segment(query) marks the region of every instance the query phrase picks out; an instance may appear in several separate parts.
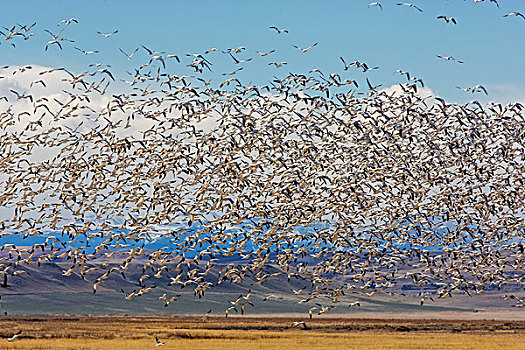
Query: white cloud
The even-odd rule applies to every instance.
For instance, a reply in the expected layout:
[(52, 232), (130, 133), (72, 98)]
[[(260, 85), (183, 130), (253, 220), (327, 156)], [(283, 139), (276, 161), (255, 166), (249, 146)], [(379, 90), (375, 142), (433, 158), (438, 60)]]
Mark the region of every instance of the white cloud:
[[(111, 95), (111, 87), (101, 94), (108, 82), (112, 82), (109, 78), (98, 74), (93, 76), (89, 73), (70, 73), (63, 70), (54, 70), (49, 67), (34, 65), (30, 66), (11, 66), (0, 71), (0, 98), (6, 98), (8, 103), (2, 103), (0, 108), (1, 122), (5, 133), (19, 133), (23, 132), (26, 136), (40, 133), (55, 127), (66, 127), (73, 130), (78, 127), (77, 131), (86, 132), (98, 126), (103, 127), (110, 120), (113, 124), (122, 119), (121, 126), (117, 131), (117, 136), (121, 137), (126, 136), (135, 137), (154, 125), (155, 121), (136, 114), (128, 127), (124, 128), (126, 119), (132, 114), (135, 107), (136, 100), (122, 108), (116, 108), (115, 97)], [(109, 115), (108, 106), (112, 109)]]
[(486, 87), (489, 95), (485, 98), (496, 103), (500, 103), (504, 104), (520, 102), (519, 103), (525, 104), (525, 91), (523, 86), (516, 85), (510, 84), (487, 84)]
[[(399, 97), (399, 96), (407, 94), (404, 90), (405, 89), (411, 89), (411, 91), (414, 91), (410, 88), (407, 88), (405, 83), (403, 88), (400, 84), (396, 84), (389, 87), (379, 90), (379, 92), (385, 92), (386, 94), (395, 96)], [(423, 99), (428, 100), (432, 100), (435, 95), (433, 91), (430, 88), (426, 87), (419, 87), (419, 84), (415, 93), (415, 95), (420, 97)]]

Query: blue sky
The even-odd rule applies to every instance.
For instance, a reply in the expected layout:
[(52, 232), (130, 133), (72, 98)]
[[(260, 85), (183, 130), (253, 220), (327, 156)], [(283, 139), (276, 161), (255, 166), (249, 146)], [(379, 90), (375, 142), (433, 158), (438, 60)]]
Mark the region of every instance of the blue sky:
[[(424, 11), (396, 5), (397, 1), (380, 1), (384, 10), (376, 6), (368, 8), (370, 1), (354, 0), (322, 2), (316, 1), (131, 1), (95, 0), (91, 1), (44, 1), (4, 2), (0, 15), (0, 26), (9, 28), (18, 23), (28, 25), (36, 21), (37, 25), (31, 30), (35, 35), (26, 41), (16, 37), (16, 49), (0, 37), (1, 65), (36, 64), (55, 67), (64, 66), (77, 72), (86, 70), (88, 64), (98, 62), (110, 64), (113, 73), (124, 79), (124, 72), (149, 60), (142, 49), (129, 61), (118, 51), (119, 47), (129, 53), (142, 44), (152, 49), (182, 56), (188, 53), (202, 53), (213, 46), (220, 49), (246, 47), (246, 52), (236, 55), (239, 59), (252, 58), (238, 74), (244, 83), (266, 84), (274, 75), (283, 76), (289, 72), (306, 73), (314, 67), (327, 73), (338, 72), (345, 78), (363, 81), (366, 76), (375, 84), (381, 83), (386, 87), (406, 80), (394, 72), (400, 68), (422, 79), (435, 94), (462, 103), (473, 98), (506, 102), (517, 100), (525, 101), (525, 20), (515, 16), (504, 18), (505, 14), (515, 10), (525, 13), (525, 3), (520, 0), (500, 0), (500, 9), (488, 1), (476, 3), (471, 0), (420, 0), (411, 2)], [(53, 46), (47, 52), (43, 50), (50, 37), (43, 29), (58, 32), (57, 22), (73, 17), (80, 23), (68, 26), (61, 35), (76, 41), (65, 45), (63, 51)], [(223, 79), (221, 74), (238, 68), (228, 56), (216, 52), (209, 55), (214, 71), (209, 77)], [(343, 72), (340, 55), (348, 62), (357, 60), (381, 68), (364, 74), (354, 68)], [(455, 86), (469, 87), (482, 83), (489, 91), (489, 96), (466, 94)], [(168, 63), (168, 70), (179, 75), (191, 73), (191, 69), (184, 66), (192, 61), (186, 56), (184, 64)], [(435, 18), (439, 15), (454, 16), (458, 22), (456, 26)], [(452, 56), (466, 62), (462, 64), (438, 59), (435, 55)], [(290, 33), (278, 35), (269, 28), (272, 24), (287, 29)], [(304, 54), (291, 45), (307, 47), (316, 42), (320, 44)], [(100, 50), (99, 54), (85, 56), (73, 47), (89, 50)], [(285, 61), (289, 64), (279, 69), (267, 64), (273, 61)], [(97, 31), (108, 33), (117, 29), (118, 34), (104, 39)], [(272, 49), (277, 52), (261, 58), (255, 51), (268, 51)]]

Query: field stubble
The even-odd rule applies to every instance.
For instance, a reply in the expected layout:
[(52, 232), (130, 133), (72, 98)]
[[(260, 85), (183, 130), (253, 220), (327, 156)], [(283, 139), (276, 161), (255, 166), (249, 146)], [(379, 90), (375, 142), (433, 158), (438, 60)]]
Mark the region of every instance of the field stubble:
[[(204, 321), (196, 317), (152, 316), (148, 317), (5, 317), (0, 319), (0, 349), (142, 349), (155, 348), (155, 335), (166, 345), (160, 349), (302, 349), (477, 349), (525, 349), (525, 321), (472, 321), (416, 320), (322, 319), (306, 320), (308, 329), (293, 327), (294, 318), (230, 318), (214, 317)], [(19, 330), (23, 331), (21, 338), (13, 343), (5, 339)]]

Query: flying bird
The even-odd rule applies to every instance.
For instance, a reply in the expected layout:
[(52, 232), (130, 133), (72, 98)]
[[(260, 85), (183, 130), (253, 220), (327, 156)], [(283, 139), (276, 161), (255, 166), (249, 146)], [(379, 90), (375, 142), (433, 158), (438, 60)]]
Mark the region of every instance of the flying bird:
[(420, 306), (423, 306), (426, 300), (428, 299), (434, 302), (434, 299), (430, 296), (423, 296), (420, 300)]
[(344, 66), (344, 68), (343, 68), (345, 71), (349, 69), (352, 65), (350, 64), (349, 66), (346, 62), (343, 57), (340, 57), (340, 59), (342, 62)]
[(277, 32), (275, 33), (279, 34), (284, 33), (288, 33), (288, 30), (286, 29), (279, 29), (279, 28), (275, 26), (271, 26), (268, 28), (273, 29)]
[(275, 52), (275, 50), (271, 50), (267, 52), (263, 52), (257, 51), (258, 54), (263, 57)]
[(203, 316), (201, 319), (203, 320), (207, 320), (211, 314), (212, 313), (212, 309), (209, 309)]
[[(489, 2), (491, 2), (495, 4), (498, 8), (500, 7), (498, 1), (496, 0), (489, 0)], [(474, 3), (478, 3), (483, 2), (486, 0), (474, 0)]]
[(401, 75), (405, 75), (407, 77), (407, 81), (408, 80), (412, 79), (410, 77), (410, 73), (405, 71), (399, 70), (399, 69), (395, 71)]
[(11, 342), (16, 341), (21, 334), (22, 332), (22, 330), (20, 330), (12, 336), (8, 338), (7, 339), (8, 342)]
[(100, 52), (96, 50), (90, 51), (86, 51), (80, 48), (76, 47), (75, 48), (75, 49), (81, 52), (85, 55), (96, 54), (94, 53), (98, 53)]
[(45, 47), (45, 51), (47, 51), (49, 46), (54, 44), (59, 46), (60, 49), (62, 49), (62, 47), (59, 41), (55, 40), (50, 40), (52, 41), (48, 41)]
[(78, 24), (78, 20), (75, 18), (71, 18), (67, 20), (63, 20), (61, 21), (56, 25), (60, 26), (62, 24), (69, 25), (73, 22)]
[(179, 56), (174, 54), (170, 54), (165, 56), (167, 57), (165, 58), (175, 58), (179, 64), (181, 62)]
[(112, 32), (107, 34), (105, 33), (103, 33), (99, 31), (97, 31), (98, 34), (105, 37), (106, 38), (108, 38), (112, 36), (117, 33), (118, 33), (118, 30), (116, 30)]
[(163, 54), (166, 52), (160, 52), (151, 50), (145, 46), (144, 45), (140, 45), (147, 51), (148, 55), (152, 55)]
[(411, 3), (397, 3), (398, 6), (404, 6), (411, 7), (419, 11), (419, 12), (423, 12), (424, 11), (415, 5)]
[(456, 19), (453, 17), (446, 17), (445, 15), (441, 15), (436, 17), (438, 18), (436, 19), (443, 19), (446, 23), (450, 23), (451, 22), (456, 25), (457, 23)]
[(240, 60), (235, 57), (229, 52), (228, 54), (229, 54), (232, 59), (233, 59), (235, 64), (239, 64), (251, 61), (252, 59), (253, 58), (243, 59), (245, 60)]
[(234, 312), (238, 313), (238, 310), (234, 307), (236, 306), (232, 306), (228, 308), (227, 308), (225, 312), (225, 317), (227, 318), (229, 314), (232, 311), (236, 311)]
[(26, 25), (20, 26), (20, 30), (24, 30), (26, 33), (31, 29), (38, 23), (36, 22), (34, 22), (29, 26)]
[(318, 43), (317, 42), (312, 45), (306, 48), (303, 48), (296, 45), (294, 45), (292, 46), (300, 50), (304, 53), (305, 53), (311, 49), (312, 48), (318, 45)]
[(472, 87), (464, 88), (457, 86), (455, 87), (462, 90), (465, 92), (472, 92), (470, 93), (482, 92), (488, 95), (486, 88), (482, 85), (479, 84)]
[(287, 62), (284, 61), (279, 63), (275, 62), (269, 62), (268, 65), (273, 65), (277, 68), (279, 68), (283, 66), (283, 65), (287, 65)]
[(292, 326), (296, 327), (300, 326), (304, 328), (302, 329), (308, 329), (307, 324), (303, 321), (296, 321), (292, 323)]
[(155, 345), (156, 347), (160, 346), (164, 346), (166, 344), (162, 342), (161, 342), (157, 336), (155, 336), (156, 343)]
[(511, 16), (522, 17), (520, 18), (525, 19), (525, 15), (519, 12), (511, 12), (509, 13), (504, 15), (503, 17), (509, 17)]
[[(23, 99), (29, 99), (32, 103), (33, 101), (33, 96), (25, 93), (19, 93), (16, 91), (12, 89), (9, 90), (9, 91), (16, 95), (18, 100)], [(4, 277), (7, 277), (6, 273), (5, 275), (4, 273)]]
[(159, 55), (155, 55), (154, 57), (153, 55), (149, 62), (150, 65), (153, 61), (158, 61), (162, 63), (163, 68), (166, 68), (165, 62), (163, 57)]
[(438, 58), (448, 61), (455, 61), (462, 64), (463, 63), (465, 62), (460, 60), (459, 60), (451, 56), (447, 56), (437, 55)]
[(309, 318), (312, 319), (313, 317), (313, 312), (316, 310), (318, 310), (318, 307), (314, 306), (315, 307), (311, 307), (309, 310)]
[(135, 53), (140, 49), (138, 48), (137, 48), (130, 54), (129, 55), (120, 48), (119, 47), (120, 52), (124, 54), (127, 58), (128, 60), (132, 60), (131, 59)]
[(214, 47), (215, 48), (211, 48), (205, 51), (205, 54), (208, 54), (212, 52), (219, 51), (219, 49)]
[(280, 299), (279, 297), (273, 294), (272, 294), (265, 296), (263, 299), (263, 301), (267, 301), (273, 299)]
[(381, 4), (382, 3), (377, 2), (373, 2), (369, 4), (367, 8), (369, 8), (373, 6), (377, 6), (378, 7), (382, 10), (383, 10), (383, 8)]
[(2, 284), (0, 284), (1, 289), (2, 288), (6, 288), (10, 287), (10, 286), (7, 281), (7, 273), (4, 272), (4, 276)]

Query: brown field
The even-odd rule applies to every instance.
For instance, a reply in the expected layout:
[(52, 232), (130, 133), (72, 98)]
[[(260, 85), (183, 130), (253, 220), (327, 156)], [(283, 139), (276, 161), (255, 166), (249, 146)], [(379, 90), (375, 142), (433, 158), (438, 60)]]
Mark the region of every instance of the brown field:
[[(291, 326), (299, 318), (233, 318), (213, 317), (205, 321), (197, 317), (153, 316), (133, 317), (118, 316), (104, 317), (66, 317), (56, 316), (42, 317), (0, 317), (0, 349), (155, 349), (155, 334), (166, 344), (160, 349), (302, 349), (477, 349), (525, 349), (525, 321), (445, 320), (399, 320), (324, 318), (307, 320), (307, 330)], [(21, 337), (16, 341), (8, 343), (7, 338), (19, 330), (23, 330)]]

